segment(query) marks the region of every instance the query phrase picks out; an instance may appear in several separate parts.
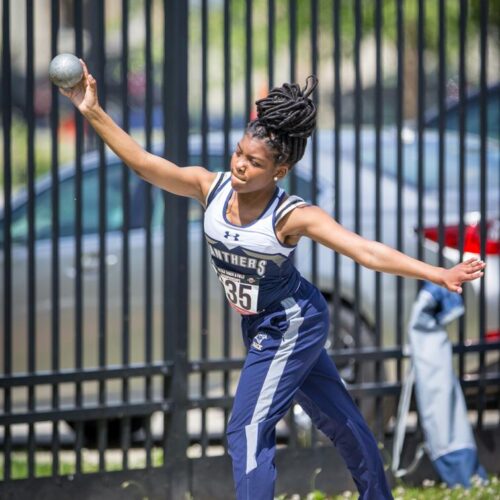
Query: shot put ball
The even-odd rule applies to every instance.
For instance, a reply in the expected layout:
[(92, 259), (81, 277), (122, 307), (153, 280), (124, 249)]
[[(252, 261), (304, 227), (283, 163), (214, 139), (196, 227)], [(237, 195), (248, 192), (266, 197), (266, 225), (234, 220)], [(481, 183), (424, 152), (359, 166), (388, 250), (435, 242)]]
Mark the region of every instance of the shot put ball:
[(79, 83), (83, 76), (83, 69), (79, 59), (73, 55), (68, 53), (64, 53), (58, 55), (51, 60), (49, 67), (49, 77), (52, 82), (59, 87), (66, 89), (72, 88)]

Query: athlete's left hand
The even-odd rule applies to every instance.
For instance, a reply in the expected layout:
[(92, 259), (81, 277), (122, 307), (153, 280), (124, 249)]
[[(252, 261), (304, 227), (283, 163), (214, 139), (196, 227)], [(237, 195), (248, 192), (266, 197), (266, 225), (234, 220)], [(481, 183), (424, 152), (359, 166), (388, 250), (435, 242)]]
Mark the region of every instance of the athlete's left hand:
[(471, 258), (449, 269), (444, 269), (442, 277), (443, 283), (441, 284), (450, 291), (458, 293), (462, 293), (462, 283), (474, 280), (483, 276), (484, 272), (483, 271), (486, 265), (484, 262), (476, 258)]

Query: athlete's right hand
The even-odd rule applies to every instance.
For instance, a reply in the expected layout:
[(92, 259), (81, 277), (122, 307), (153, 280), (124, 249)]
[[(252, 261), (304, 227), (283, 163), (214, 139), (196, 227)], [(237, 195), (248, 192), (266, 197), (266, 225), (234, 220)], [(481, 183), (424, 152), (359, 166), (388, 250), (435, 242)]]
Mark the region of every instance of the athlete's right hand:
[(82, 79), (75, 87), (68, 89), (60, 89), (61, 94), (69, 98), (73, 104), (77, 107), (82, 114), (98, 107), (97, 86), (96, 81), (92, 75), (88, 71), (86, 64), (80, 59), (83, 69), (83, 75)]

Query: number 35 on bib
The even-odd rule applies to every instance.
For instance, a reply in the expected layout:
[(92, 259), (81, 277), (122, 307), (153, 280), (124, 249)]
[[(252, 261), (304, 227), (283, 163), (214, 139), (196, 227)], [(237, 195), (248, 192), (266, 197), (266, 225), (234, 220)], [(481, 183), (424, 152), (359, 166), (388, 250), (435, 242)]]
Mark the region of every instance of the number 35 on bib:
[(235, 277), (229, 277), (224, 275), (220, 275), (220, 279), (224, 287), (226, 296), (231, 306), (237, 310), (241, 314), (254, 314), (258, 313), (257, 305), (258, 303), (259, 287), (258, 283), (250, 283)]

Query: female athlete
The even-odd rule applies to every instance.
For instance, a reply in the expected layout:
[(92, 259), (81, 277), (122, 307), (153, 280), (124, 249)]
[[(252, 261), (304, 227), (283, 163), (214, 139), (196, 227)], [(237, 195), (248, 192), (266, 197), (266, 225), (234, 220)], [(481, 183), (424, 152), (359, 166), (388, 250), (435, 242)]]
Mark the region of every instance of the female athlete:
[(229, 172), (217, 174), (199, 166), (183, 167), (147, 152), (116, 124), (99, 105), (95, 81), (82, 61), (85, 76), (79, 85), (69, 90), (61, 90), (81, 112), (104, 141), (137, 175), (154, 185), (178, 195), (194, 198), (205, 208), (204, 229), (214, 267), (224, 287), (228, 301), (242, 315), (242, 329), (247, 355), (241, 374), (227, 431), (229, 451), (233, 461), (233, 473), (238, 500), (273, 500), (275, 477), (275, 426), (296, 399), (310, 416), (315, 425), (328, 436), (341, 453), (363, 499), (392, 499), (376, 442), (359, 411), (347, 391), (324, 347), (329, 325), (327, 304), (318, 289), (302, 277), (290, 260), (300, 238), (307, 237), (349, 257), (369, 269), (434, 282), (454, 292), (461, 292), (462, 283), (482, 276), (485, 263), (472, 259), (447, 269), (426, 264), (378, 242), (368, 240), (342, 227), (327, 213), (295, 196), (289, 196), (277, 185), (303, 156), (308, 138), (315, 130), (316, 108), (310, 96), (317, 84), (317, 79), (311, 75), (302, 89), (297, 84), (286, 84), (272, 90), (266, 98), (257, 101), (257, 118), (249, 123), (232, 156)]

